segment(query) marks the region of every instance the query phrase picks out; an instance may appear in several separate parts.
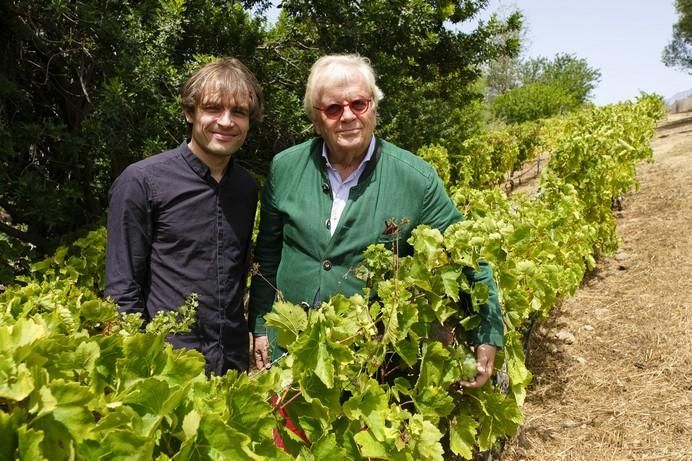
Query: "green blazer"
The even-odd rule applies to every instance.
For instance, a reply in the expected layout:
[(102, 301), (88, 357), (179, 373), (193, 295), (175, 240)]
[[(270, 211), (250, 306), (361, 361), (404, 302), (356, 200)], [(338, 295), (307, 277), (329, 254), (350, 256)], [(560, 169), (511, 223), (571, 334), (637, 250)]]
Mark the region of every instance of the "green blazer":
[[(355, 268), (360, 264), (364, 250), (369, 244), (390, 242), (390, 237), (384, 233), (388, 223), (394, 218), (400, 234), (399, 252), (403, 255), (412, 253), (407, 241), (412, 229), (422, 224), (444, 231), (447, 227), (463, 218), (446, 192), (444, 186), (432, 166), (417, 156), (383, 140), (377, 139), (375, 150), (357, 185), (351, 189), (347, 203), (333, 236), (327, 226), (332, 206), (332, 194), (322, 151), (323, 139), (316, 138), (282, 151), (274, 157), (261, 197), (260, 223), (254, 258), (262, 275), (252, 277), (249, 313), (250, 330), (257, 334), (267, 334), (263, 315), (271, 310), (276, 292), (263, 278), (279, 289), (287, 301), (306, 306), (315, 306), (337, 293), (349, 296), (361, 291), (365, 284), (354, 275)], [(488, 305), (481, 308), (482, 320), (474, 339), (478, 344), (503, 345), (503, 325), (496, 287), (490, 266), (482, 265), (480, 271), (468, 271), (469, 280), (487, 284), (490, 290)]]

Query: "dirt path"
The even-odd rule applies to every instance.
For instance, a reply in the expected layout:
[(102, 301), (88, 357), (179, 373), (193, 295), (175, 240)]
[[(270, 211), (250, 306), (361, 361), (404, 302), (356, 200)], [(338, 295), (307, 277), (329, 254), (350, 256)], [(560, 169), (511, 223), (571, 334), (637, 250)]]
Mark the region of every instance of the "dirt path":
[(639, 172), (640, 190), (627, 196), (624, 209), (618, 217), (618, 233), (622, 242), (620, 252), (601, 263), (576, 294), (556, 310), (537, 331), (531, 342), (527, 365), (534, 375), (524, 410), (526, 420), (521, 432), (505, 449), (502, 461), (605, 460), (692, 460), (692, 112), (669, 117), (660, 127), (653, 141), (654, 163), (640, 165)]

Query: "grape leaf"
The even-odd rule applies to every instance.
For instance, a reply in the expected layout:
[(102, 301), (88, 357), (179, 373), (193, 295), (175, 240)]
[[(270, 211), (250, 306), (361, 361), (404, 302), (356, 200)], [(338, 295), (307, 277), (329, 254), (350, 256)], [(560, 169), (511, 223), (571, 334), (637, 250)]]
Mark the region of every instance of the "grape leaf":
[(471, 459), (473, 455), (473, 448), (476, 442), (476, 436), (478, 424), (474, 419), (467, 415), (458, 415), (450, 421), (449, 428), (449, 434), (450, 448), (452, 452), (466, 459)]
[(277, 339), (280, 346), (286, 347), (295, 341), (300, 332), (306, 329), (307, 325), (307, 315), (303, 308), (297, 305), (286, 302), (279, 301), (274, 303), (273, 310), (265, 315), (264, 318), (267, 326), (276, 328), (277, 332)]

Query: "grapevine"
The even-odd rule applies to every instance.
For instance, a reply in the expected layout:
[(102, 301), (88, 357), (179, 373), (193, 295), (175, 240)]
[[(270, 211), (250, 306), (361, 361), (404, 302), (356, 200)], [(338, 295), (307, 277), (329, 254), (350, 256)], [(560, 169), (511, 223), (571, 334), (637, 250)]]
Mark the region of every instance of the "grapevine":
[[(232, 372), (222, 377), (204, 375), (204, 358), (196, 351), (171, 348), (165, 335), (191, 326), (197, 301), (191, 297), (181, 317), (163, 317), (146, 330), (137, 316), (120, 316), (112, 303), (102, 297), (105, 230), (99, 229), (33, 266), (33, 273), (0, 295), (0, 459), (286, 459), (343, 459), (440, 460), (452, 454), (468, 459), (514, 433), (522, 423), (521, 408), (531, 376), (524, 363), (522, 331), (536, 316), (546, 316), (558, 302), (573, 293), (600, 256), (613, 251), (617, 244), (609, 199), (636, 187), (636, 163), (652, 157), (648, 143), (661, 108), (661, 99), (644, 95), (636, 102), (590, 109), (544, 124), (554, 130), (542, 145), (550, 145), (551, 159), (535, 196), (507, 195), (499, 188), (475, 189), (462, 180), (447, 185), (466, 218), (443, 233), (419, 226), (409, 241), (416, 252), (402, 259), (382, 246), (369, 247), (357, 272), (378, 295), (335, 296), (310, 312), (286, 302), (278, 302), (267, 319), (288, 351), (271, 369), (251, 376)], [(496, 359), (496, 369), (505, 363), (509, 388), (490, 383), (480, 389), (459, 389), (457, 381), (472, 379), (476, 371), (471, 339), (487, 292), (466, 282), (463, 269), (486, 263), (494, 269), (504, 310), (505, 346)], [(299, 425), (307, 441), (286, 428), (277, 405)], [(507, 171), (492, 170), (481, 176), (496, 185)], [(497, 154), (499, 169), (512, 168), (513, 157)], [(458, 309), (462, 292), (471, 300), (469, 310)], [(284, 449), (275, 445), (275, 431), (283, 438)], [(449, 160), (460, 159), (461, 153), (449, 153)], [(514, 142), (505, 143), (519, 156)]]

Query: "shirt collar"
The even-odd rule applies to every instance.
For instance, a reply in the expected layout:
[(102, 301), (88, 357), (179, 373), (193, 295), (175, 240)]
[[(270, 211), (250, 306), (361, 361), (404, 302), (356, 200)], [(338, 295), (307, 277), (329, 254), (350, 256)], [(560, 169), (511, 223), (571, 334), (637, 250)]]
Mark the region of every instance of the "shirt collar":
[[(358, 170), (369, 161), (370, 161), (373, 155), (375, 148), (376, 143), (375, 140), (375, 136), (373, 135), (369, 144), (368, 148), (364, 157), (361, 161), (356, 169), (356, 171)], [(333, 167), (329, 161), (327, 153), (327, 148), (326, 143), (323, 142), (322, 147), (322, 156), (325, 160), (326, 164), (329, 168), (333, 169)]]
[[(189, 141), (185, 139), (179, 148), (182, 157), (194, 172), (200, 177), (204, 179), (212, 178), (208, 166), (197, 157), (190, 149), (188, 145)], [(224, 178), (226, 177), (233, 167), (234, 158), (232, 156), (226, 168), (226, 174), (224, 174)]]

